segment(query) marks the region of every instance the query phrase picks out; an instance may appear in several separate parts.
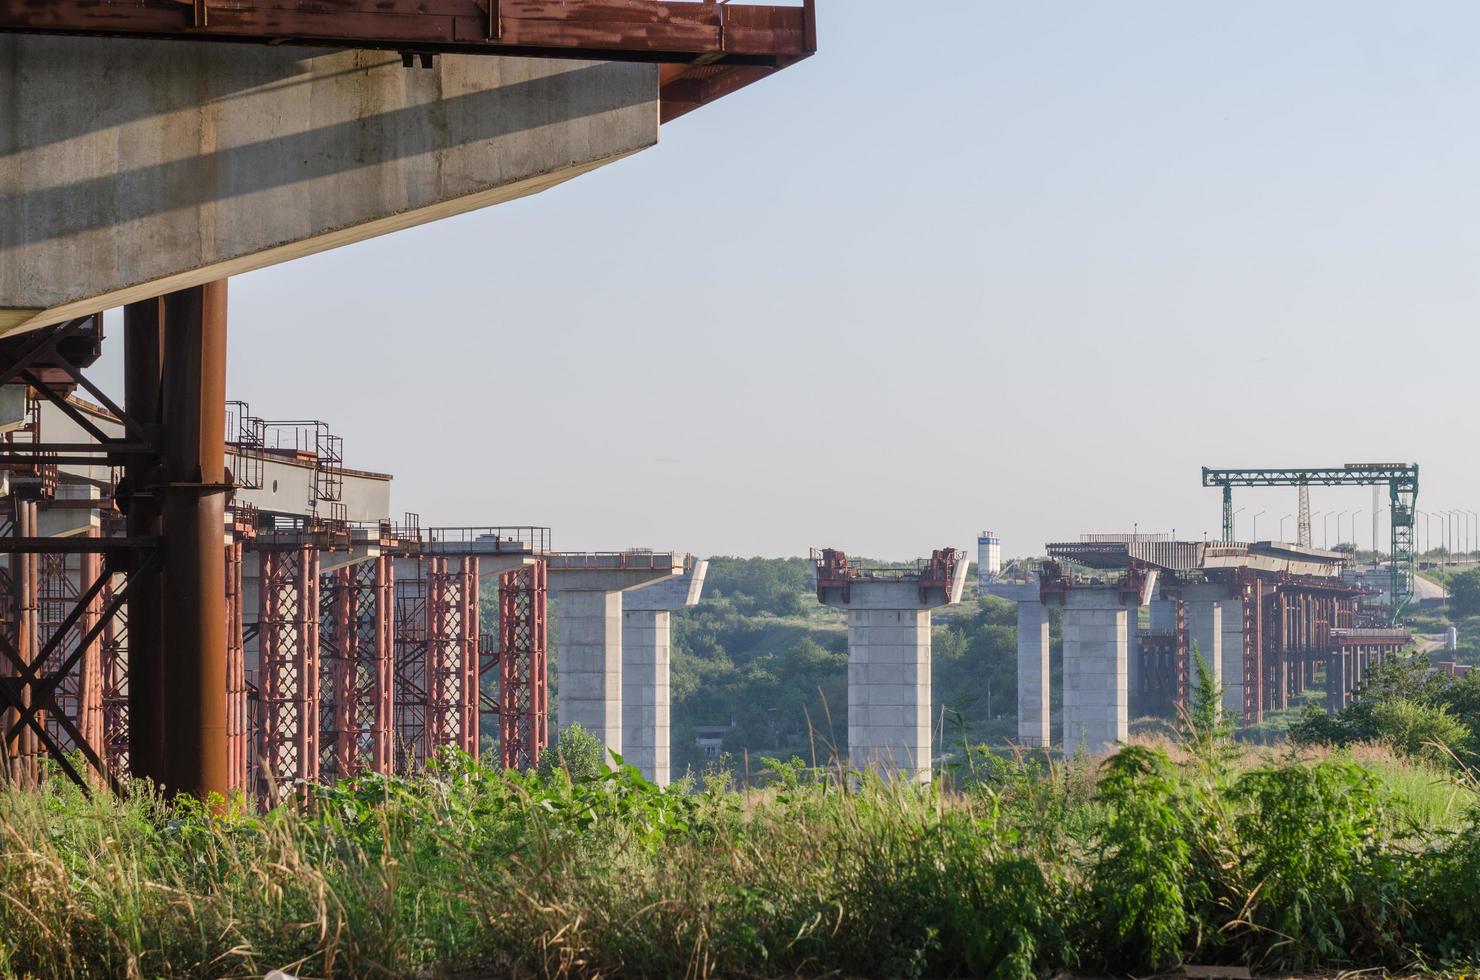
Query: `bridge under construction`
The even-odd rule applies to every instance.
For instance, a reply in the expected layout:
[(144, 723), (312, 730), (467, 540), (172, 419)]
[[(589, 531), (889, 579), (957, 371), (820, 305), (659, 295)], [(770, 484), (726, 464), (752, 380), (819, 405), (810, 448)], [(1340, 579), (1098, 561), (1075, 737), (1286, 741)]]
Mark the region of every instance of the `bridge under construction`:
[[(25, 781), (59, 770), (85, 786), (146, 777), (167, 791), (280, 798), (302, 780), (418, 768), (444, 746), (477, 754), (487, 727), (505, 766), (531, 766), (548, 739), (546, 594), (563, 589), (561, 695), (618, 750), (627, 730), (655, 756), (666, 736), (666, 614), (698, 591), (634, 605), (629, 635), (622, 594), (684, 577), (702, 587), (702, 564), (672, 553), (560, 554), (540, 527), (435, 528), (389, 514), (389, 475), (346, 468), (343, 445), (327, 422), (261, 419), (225, 392), (229, 276), (538, 192), (657, 144), (659, 126), (807, 58), (817, 47), (814, 4), (789, 7), (640, 0), (425, 0), (417, 5), (299, 0), (58, 0), (48, 4), (0, 3), (0, 92), (11, 112), (0, 138), (0, 558), (0, 710), (6, 768)], [(103, 345), (102, 311), (123, 306), (124, 390), (109, 394), (88, 377)], [(624, 639), (632, 638), (643, 711), (628, 729), (622, 722)], [(496, 633), (482, 634), (482, 597), (497, 592)]]
[[(1127, 739), (1131, 718), (1155, 714), (1174, 719), (1187, 704), (1200, 661), (1223, 690), (1223, 709), (1246, 725), (1255, 725), (1322, 683), (1327, 708), (1344, 709), (1373, 665), (1413, 643), (1408, 629), (1391, 626), (1375, 592), (1345, 575), (1349, 555), (1296, 544), (1176, 541), (1165, 535), (1086, 535), (1082, 541), (1047, 544), (1048, 560), (1032, 582), (994, 586), (993, 593), (1018, 601), (1018, 741), (1028, 747), (1054, 744), (1100, 752)], [(1050, 652), (1047, 610), (1058, 607), (1063, 617), (1062, 730), (1057, 740), (1050, 729)], [(1143, 629), (1141, 609), (1148, 608), (1148, 622)]]

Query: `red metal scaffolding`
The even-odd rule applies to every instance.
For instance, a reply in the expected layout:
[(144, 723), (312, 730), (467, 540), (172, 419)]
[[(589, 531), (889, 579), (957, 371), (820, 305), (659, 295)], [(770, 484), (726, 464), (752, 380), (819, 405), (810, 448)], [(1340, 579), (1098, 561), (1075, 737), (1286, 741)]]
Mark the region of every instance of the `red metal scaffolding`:
[(394, 558), (384, 553), (376, 558), (349, 565), (323, 577), (324, 607), (329, 613), (322, 622), (322, 704), (321, 777), (327, 781), (366, 772), (389, 773), (393, 763), (393, 670), (395, 582)]
[(548, 744), (547, 631), (547, 563), (542, 560), (499, 576), (499, 646), (496, 661), (499, 673), (500, 762), (503, 768), (525, 770), (537, 765), (542, 752)]
[(278, 547), (264, 547), (260, 549), (258, 643), (256, 792), (265, 799), (281, 799), (300, 781), (317, 781), (319, 774), (319, 713), (320, 653), (319, 552), (316, 545), (307, 542)]

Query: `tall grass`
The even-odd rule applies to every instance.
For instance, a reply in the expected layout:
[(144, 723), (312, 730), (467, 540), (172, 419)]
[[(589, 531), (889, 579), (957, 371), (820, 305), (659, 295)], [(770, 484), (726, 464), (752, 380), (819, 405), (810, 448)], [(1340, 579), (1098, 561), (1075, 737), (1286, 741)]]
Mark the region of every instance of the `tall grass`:
[(304, 976), (515, 975), (568, 976), (1028, 976), (1060, 970), (1158, 970), (1185, 961), (1241, 963), (1264, 969), (1451, 966), (1480, 961), (1480, 844), (1473, 789), (1449, 780), (1445, 805), (1413, 802), (1437, 771), (1408, 771), (1390, 755), (1250, 753), (1238, 761), (1140, 744), (1099, 765), (1085, 759), (1063, 764), (971, 753), (950, 780), (921, 786), (773, 763), (770, 788), (746, 793), (661, 791), (626, 767), (574, 782), (563, 772), (506, 776), (453, 757), (414, 781), (372, 776), (314, 792), (309, 805), (258, 815), (165, 804), (149, 797), (88, 799), (55, 780), (42, 791), (0, 790), (0, 974), (11, 976), (258, 976), (276, 967)]

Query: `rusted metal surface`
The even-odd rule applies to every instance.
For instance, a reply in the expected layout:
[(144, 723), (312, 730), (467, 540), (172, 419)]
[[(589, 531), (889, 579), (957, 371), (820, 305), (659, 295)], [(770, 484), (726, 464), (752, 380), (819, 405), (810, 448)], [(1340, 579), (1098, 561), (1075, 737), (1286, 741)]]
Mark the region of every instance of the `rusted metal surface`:
[(225, 569), (221, 551), (225, 513), (226, 477), (224, 448), (227, 284), (222, 280), (169, 294), (165, 299), (163, 406), (165, 420), (161, 442), (161, 479), (152, 490), (163, 499), (161, 531), (164, 591), (169, 609), (161, 630), (165, 687), (163, 783), (168, 792), (185, 792), (200, 798), (230, 792), (227, 757)]
[[(127, 608), (128, 617), (127, 682), (128, 760), (131, 774), (137, 778), (159, 778), (163, 768), (163, 659), (162, 636), (164, 609), (163, 583), (159, 567), (140, 552), (130, 562), (132, 592)], [(156, 432), (163, 422), (162, 380), (164, 368), (164, 305), (162, 297), (124, 307), (124, 385), (126, 410), (147, 433)], [(124, 461), (122, 484), (115, 490), (126, 520), (127, 537), (158, 539), (162, 530), (160, 500), (144, 490), (160, 481), (158, 454), (133, 455)]]
[(547, 564), (540, 562), (501, 575), (499, 587), (499, 641), (497, 661), (499, 676), (498, 711), (501, 737), (500, 762), (505, 769), (527, 770), (537, 765), (541, 754), (548, 744), (547, 631)]
[(273, 801), (285, 798), (299, 781), (317, 781), (319, 774), (320, 643), (319, 552), (312, 544), (260, 549), (258, 637), (256, 792), (260, 798)]
[[(97, 391), (80, 373), (100, 338), (92, 318), (0, 346), (0, 370), (33, 388), (31, 424), (5, 435), (0, 451), (10, 490), (0, 514), (0, 695), (6, 771), (31, 781), (53, 768), (88, 786), (130, 774), (194, 795), (240, 791), (276, 803), (299, 781), (395, 769), (399, 740), (404, 767), (416, 767), (445, 745), (478, 754), (480, 711), (499, 715), (504, 757), (515, 767), (534, 765), (547, 739), (545, 564), (541, 561), (506, 577), (499, 637), (480, 637), (478, 556), (547, 553), (550, 533), (544, 528), (443, 528), (424, 541), (414, 517), (402, 528), (258, 513), (239, 500), (226, 515), (230, 491), (251, 481), (250, 455), (272, 453), (266, 426), (238, 402), (229, 415), (224, 396), (224, 288), (206, 287), (131, 307), (125, 312), (125, 412), (97, 392), (102, 408), (66, 399), (88, 421), (109, 416), (109, 431), (85, 429), (94, 441), (65, 446), (43, 440), (35, 410), (36, 382)], [(59, 512), (91, 510), (102, 531), (70, 537), (43, 537), (37, 515), (49, 506)], [(314, 487), (320, 498), (335, 497), (342, 458), (317, 424), (308, 451), (327, 473)], [(55, 460), (70, 455), (87, 462), (87, 497), (58, 493)], [(675, 556), (633, 552), (591, 559), (624, 567), (667, 567)], [(321, 552), (369, 551), (326, 579), (318, 574)], [(404, 591), (396, 582), (396, 562), (408, 562), (418, 572)], [(98, 778), (86, 780), (67, 755), (80, 752)], [(242, 608), (254, 569), (259, 585), (255, 609)]]
[(226, 695), (227, 726), (226, 733), (228, 784), (231, 793), (245, 793), (248, 789), (249, 732), (248, 713), (248, 694), (245, 674), (244, 595), (244, 565), (247, 540), (251, 533), (251, 522), (239, 513), (234, 513), (231, 539), (225, 546), (224, 558), (225, 578)]
[(320, 607), (330, 614), (321, 620), (322, 690), (321, 777), (327, 781), (367, 772), (390, 773), (393, 756), (393, 690), (392, 651), (394, 643), (394, 558), (386, 554), (374, 559), (350, 565), (322, 578), (325, 599)]
[(315, 0), (232, 0), (228, 2), (161, 0), (0, 0), (0, 31), (387, 49), (405, 54), (451, 52), (566, 59), (661, 63), (662, 121), (669, 121), (810, 56), (816, 49), (815, 0), (800, 7), (645, 0), (337, 0), (331, 7)]
[(394, 700), (394, 769), (399, 772), (412, 771), (426, 761), (419, 753), (425, 747), (427, 687), (426, 682), (428, 561), (418, 555), (398, 567), (395, 582), (393, 669)]
[(477, 557), (457, 560), (435, 557), (427, 559), (425, 693), (423, 744), (418, 754), (423, 761), (432, 757), (438, 749), (448, 747), (476, 755), (478, 748), (478, 693), (479, 582)]

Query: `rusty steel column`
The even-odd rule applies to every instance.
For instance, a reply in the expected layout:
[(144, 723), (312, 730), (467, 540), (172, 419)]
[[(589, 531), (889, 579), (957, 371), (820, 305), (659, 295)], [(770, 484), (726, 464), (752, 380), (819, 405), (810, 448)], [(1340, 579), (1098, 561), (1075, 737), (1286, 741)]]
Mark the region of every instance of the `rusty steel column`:
[[(158, 565), (141, 569), (140, 557), (131, 558), (128, 612), (127, 677), (127, 760), (133, 777), (159, 780), (162, 774), (163, 726), (162, 568)], [(124, 371), (125, 411), (143, 425), (157, 427), (162, 421), (162, 387), (164, 336), (164, 303), (161, 297), (125, 306), (124, 320)], [(152, 456), (134, 456), (125, 464), (123, 480), (128, 493), (119, 500), (126, 512), (126, 535), (136, 538), (157, 537), (161, 529), (159, 500), (149, 491), (158, 481), (158, 464)]]
[(392, 772), (394, 763), (394, 678), (393, 655), (395, 640), (395, 593), (394, 558), (383, 554), (375, 563), (372, 627), (372, 650), (374, 697), (372, 752), (371, 764), (374, 772), (386, 774)]
[(173, 293), (164, 298), (163, 430), (161, 459), (163, 590), (166, 606), (161, 632), (165, 708), (162, 718), (164, 754), (162, 772), (165, 789), (202, 798), (211, 793), (227, 795), (231, 787), (227, 740), (226, 584), (222, 551), (225, 496), (225, 376), (227, 332), (227, 286), (221, 280)]
[(499, 648), (498, 652), (501, 761), (502, 768), (525, 770), (536, 766), (548, 739), (547, 642), (547, 563), (542, 560), (533, 565), (502, 574), (499, 585)]
[(233, 793), (245, 793), (247, 789), (248, 746), (247, 691), (245, 676), (244, 630), (244, 543), (236, 530), (230, 543), (225, 547), (227, 684), (227, 706), (228, 782)]
[(460, 748), (474, 757), (478, 757), (480, 738), (480, 704), (479, 640), (480, 634), (479, 611), (479, 562), (477, 557), (463, 557), (459, 586), (459, 598), (461, 606), (460, 625), (461, 676), (460, 681)]
[[(19, 665), (7, 664), (6, 674), (20, 676), (20, 666), (29, 667), (37, 650), (38, 605), (38, 555), (18, 552), (12, 554), (10, 565), (10, 615), (13, 645)], [(23, 785), (33, 785), (39, 777), (39, 746), (34, 730), (25, 725), (13, 738), (7, 740), (5, 755), (10, 777)], [(35, 500), (17, 496), (14, 500), (13, 528), (15, 537), (34, 537), (37, 533), (37, 504)], [(19, 716), (15, 711), (0, 712), (0, 722), (7, 733)], [(21, 689), (21, 703), (24, 708), (31, 705), (31, 685), (23, 685)]]

